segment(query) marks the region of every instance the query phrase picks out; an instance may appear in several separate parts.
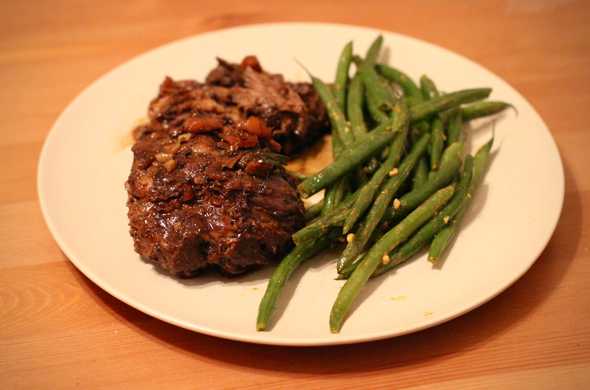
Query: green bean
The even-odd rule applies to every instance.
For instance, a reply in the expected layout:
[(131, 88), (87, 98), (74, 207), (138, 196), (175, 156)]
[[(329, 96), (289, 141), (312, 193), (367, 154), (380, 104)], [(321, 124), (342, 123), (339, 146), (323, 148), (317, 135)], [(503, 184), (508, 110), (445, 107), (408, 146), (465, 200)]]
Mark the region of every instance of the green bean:
[(407, 241), (392, 254), (391, 260), (388, 264), (379, 266), (375, 271), (373, 276), (377, 276), (394, 268), (416, 254), (427, 245), (437, 233), (446, 226), (451, 219), (456, 215), (467, 196), (468, 195), (473, 173), (473, 157), (467, 156), (464, 161), (462, 174), (455, 193), (447, 205), (435, 216), (427, 223), (423, 226)]
[(456, 143), (448, 147), (442, 155), (440, 167), (436, 174), (423, 185), (402, 196), (399, 200), (398, 209), (393, 206), (388, 209), (384, 217), (384, 221), (389, 222), (393, 222), (398, 221), (415, 208), (438, 189), (448, 184), (455, 176), (461, 165), (461, 157), (463, 150), (463, 143)]
[(371, 118), (377, 123), (379, 124), (383, 123), (387, 121), (389, 116), (382, 111), (377, 99), (371, 96), (367, 92), (366, 97), (367, 107)]
[(323, 199), (318, 202), (314, 204), (307, 208), (306, 209), (304, 215), (305, 221), (308, 222), (314, 219), (320, 215), (324, 206), (324, 199)]
[(355, 201), (360, 193), (360, 189), (351, 194), (347, 195), (343, 201), (334, 209), (328, 215), (324, 215), (304, 227), (293, 234), (292, 238), (295, 243), (298, 244), (314, 239), (317, 237), (330, 231), (333, 227), (342, 226), (349, 212), (352, 205)]
[(384, 123), (388, 118), (387, 113), (392, 109), (394, 101), (396, 100), (394, 95), (383, 80), (381, 80), (374, 67), (384, 39), (380, 35), (372, 44), (367, 52), (365, 59), (359, 68), (359, 73), (364, 85), (367, 99), (367, 106), (372, 117), (378, 123)]
[(350, 211), (350, 205), (347, 207), (342, 207), (347, 201), (342, 201), (328, 216), (322, 216), (293, 234), (292, 238), (296, 245), (299, 245), (313, 240), (320, 236), (327, 234), (333, 229), (342, 225)]
[(332, 307), (330, 315), (330, 328), (333, 333), (339, 333), (346, 316), (350, 310), (353, 303), (359, 294), (361, 290), (380, 263), (389, 259), (388, 254), (422, 225), (432, 217), (441, 208), (445, 205), (452, 196), (454, 191), (453, 185), (440, 190), (406, 217), (403, 221), (389, 231), (380, 239), (375, 244), (367, 253), (363, 260), (355, 270), (340, 290), (336, 300)]
[[(420, 90), (414, 81), (406, 74), (399, 70), (384, 64), (378, 64), (376, 67), (380, 74), (381, 74), (387, 79), (399, 85), (403, 92), (408, 104), (413, 105), (421, 102), (425, 100)], [(411, 133), (416, 135), (416, 139), (425, 132), (429, 130), (428, 122), (424, 121), (420, 121), (414, 125), (416, 132)]]
[[(501, 112), (508, 108), (512, 108), (517, 112), (516, 108), (512, 105), (508, 103), (500, 101), (480, 101), (463, 106), (460, 110), (462, 115), (463, 122), (467, 122), (476, 119), (496, 114)], [(456, 108), (439, 113), (444, 122), (450, 122), (454, 114), (456, 114)]]
[(433, 120), (432, 127), (432, 139), (430, 151), (430, 165), (432, 170), (434, 171), (438, 170), (438, 167), (442, 153), (445, 141), (445, 135), (443, 129), (443, 123), (441, 119), (437, 117)]
[[(311, 76), (314, 87), (327, 109), (332, 125), (333, 130), (332, 139), (333, 153), (334, 157), (338, 156), (343, 147), (347, 146), (353, 142), (353, 136), (349, 125), (342, 112), (338, 107), (336, 101), (329, 88), (320, 80)], [(343, 178), (340, 179), (326, 190), (324, 206), (322, 210), (322, 215), (328, 214), (336, 207), (343, 197), (346, 191), (347, 185), (347, 181)]]
[(438, 89), (435, 84), (428, 76), (424, 75), (422, 75), (420, 79), (420, 88), (423, 96), (425, 100), (429, 100), (436, 97), (440, 96)]
[(325, 203), (321, 213), (322, 216), (328, 215), (334, 209), (335, 209), (342, 200), (347, 192), (349, 187), (347, 178), (345, 177), (339, 179), (333, 184), (326, 189), (325, 197)]
[(471, 187), (471, 192), (474, 192), (479, 185), (484, 176), (486, 172), (489, 161), (491, 149), (493, 145), (494, 139), (492, 138), (478, 150), (474, 158), (474, 164), (473, 183)]
[[(342, 177), (334, 183), (326, 188), (324, 198), (325, 202), (324, 207), (321, 212), (321, 215), (328, 215), (340, 202), (346, 193), (348, 185), (348, 181), (346, 177)], [(343, 148), (342, 141), (337, 131), (332, 133), (332, 154), (334, 159), (338, 157)]]
[[(411, 100), (411, 112), (413, 121), (424, 118), (434, 113), (446, 110), (466, 103), (474, 102), (487, 98), (491, 92), (491, 88), (477, 88), (458, 91), (437, 97), (430, 104), (416, 102)], [(400, 72), (395, 69), (379, 63), (377, 67), (381, 74), (390, 80), (399, 83), (405, 94), (412, 97), (421, 96), (421, 92), (409, 77), (405, 75), (392, 76), (392, 74), (387, 71)], [(469, 109), (467, 115), (477, 117), (488, 115), (498, 112), (506, 108), (507, 103), (499, 102), (479, 102)], [(403, 83), (395, 78), (405, 78)]]
[(382, 79), (381, 79), (372, 66), (363, 63), (359, 71), (362, 80), (365, 87), (367, 102), (367, 106), (372, 117), (378, 123), (382, 123), (387, 120), (388, 114), (391, 110), (396, 98), (393, 92)]
[[(430, 168), (433, 170), (437, 170), (444, 144), (444, 138), (445, 138), (442, 125), (444, 125), (437, 115), (433, 121), (430, 130), (432, 135), (430, 148), (429, 152), (430, 156)], [(420, 88), (421, 96), (424, 101), (427, 101), (440, 96), (438, 89), (433, 81), (425, 75), (422, 75), (420, 79)], [(425, 169), (426, 164), (423, 163), (419, 173), (420, 175), (418, 178), (422, 180), (427, 180)]]
[[(433, 119), (431, 129), (432, 137), (430, 151), (430, 164), (431, 170), (436, 171), (438, 166), (444, 145), (444, 138), (445, 138), (442, 121), (438, 116)], [(428, 76), (422, 75), (420, 79), (420, 86), (424, 100), (429, 100), (441, 96), (436, 85)]]
[(348, 233), (357, 221), (371, 204), (382, 182), (399, 161), (404, 150), (407, 136), (407, 128), (409, 120), (406, 104), (400, 101), (396, 105), (394, 109), (395, 113), (394, 118), (394, 127), (400, 126), (405, 127), (397, 135), (391, 146), (386, 160), (375, 173), (370, 180), (362, 189), (347, 218), (343, 227), (343, 234)]
[[(326, 215), (330, 213), (338, 204), (341, 201), (346, 189), (346, 181), (344, 177), (326, 188), (324, 198), (324, 206), (321, 212), (321, 215)], [(332, 132), (332, 152), (333, 158), (337, 158), (343, 148), (343, 144), (338, 132)]]
[(430, 100), (414, 104), (410, 106), (410, 111), (412, 122), (417, 122), (433, 114), (459, 106), (462, 104), (473, 102), (487, 98), (491, 92), (491, 88), (476, 88), (474, 89), (466, 89), (450, 93), (434, 98)]
[(414, 170), (413, 179), (413, 184), (412, 188), (415, 189), (422, 186), (427, 182), (428, 178), (428, 164), (426, 158), (423, 156), (418, 162)]
[(394, 127), (395, 121), (391, 119), (365, 135), (354, 143), (350, 148), (343, 150), (340, 156), (332, 163), (314, 175), (309, 177), (298, 185), (298, 189), (301, 195), (306, 198), (326, 187), (334, 182), (340, 177), (348, 173), (360, 164), (379, 151), (394, 138), (400, 127)]
[[(336, 102), (343, 113), (347, 112), (348, 108), (346, 104), (348, 92), (347, 90), (348, 80), (348, 76), (353, 53), (353, 45), (350, 41), (343, 49), (339, 58), (334, 85)], [(346, 178), (341, 178), (332, 186), (327, 189), (326, 196), (327, 201), (326, 206), (322, 212), (322, 216), (328, 214), (341, 200), (349, 186), (350, 180)], [(360, 123), (358, 117), (355, 119), (354, 128), (352, 123), (348, 124), (351, 130), (351, 136), (346, 140), (347, 147), (353, 142), (356, 132), (362, 131), (361, 126), (365, 127), (362, 115), (362, 99), (358, 104), (358, 109), (360, 112)], [(356, 182), (361, 183), (366, 182), (366, 177), (360, 169), (355, 176)], [(339, 153), (335, 150), (334, 158), (338, 157)], [(364, 132), (366, 133), (366, 127)]]
[(353, 261), (344, 267), (338, 273), (336, 280), (341, 280), (348, 279), (350, 276), (362, 261), (367, 252), (363, 252), (357, 256)]
[(496, 114), (499, 113), (508, 108), (514, 108), (514, 106), (508, 103), (500, 101), (482, 101), (463, 106), (461, 110), (464, 121), (469, 121), (478, 118)]
[[(327, 188), (324, 197), (324, 206), (321, 211), (321, 215), (326, 215), (330, 213), (340, 202), (345, 194), (346, 190), (346, 180), (342, 178), (332, 185)], [(332, 132), (332, 155), (335, 159), (339, 155), (343, 148), (342, 141), (339, 136), (338, 132)]]
[(481, 181), (486, 171), (489, 160), (490, 152), (493, 142), (493, 138), (481, 147), (476, 154), (473, 163), (473, 178), (470, 185), (468, 193), (461, 205), (459, 210), (449, 226), (446, 227), (436, 235), (431, 245), (429, 253), (429, 261), (436, 263), (456, 236), (458, 232), (459, 225), (470, 203), (474, 193)]
[(342, 111), (339, 107), (334, 96), (327, 85), (322, 81), (314, 76), (310, 75), (314, 88), (320, 97), (325, 106), (332, 125), (332, 129), (338, 136), (343, 146), (348, 147), (354, 143), (354, 137), (350, 125), (347, 121)]
[(325, 235), (301, 245), (297, 245), (280, 263), (269, 280), (265, 293), (259, 305), (258, 314), (256, 324), (256, 330), (261, 331), (266, 330), (270, 318), (275, 308), (276, 302), (285, 284), (293, 272), (301, 263), (327, 247), (330, 243), (332, 237)]
[(423, 100), (420, 90), (414, 81), (407, 75), (401, 71), (390, 66), (383, 64), (377, 64), (376, 68), (379, 73), (387, 79), (399, 85), (404, 93), (404, 95), (408, 98), (410, 102), (417, 102)]
[[(315, 88), (327, 109), (332, 124), (333, 132), (332, 136), (333, 154), (334, 158), (338, 157), (342, 149), (351, 145), (354, 141), (354, 136), (350, 127), (336, 99), (332, 94), (327, 86), (320, 80), (312, 76), (311, 77)], [(326, 190), (324, 209), (322, 211), (322, 215), (329, 214), (343, 198), (345, 194), (348, 182), (344, 177), (338, 180)], [(342, 57), (350, 57), (352, 54), (352, 45), (347, 45), (343, 51)], [(341, 68), (347, 65), (342, 63), (348, 61), (348, 67), (350, 64), (350, 58), (344, 58), (339, 64), (338, 72), (345, 72)], [(336, 93), (339, 93), (338, 88), (338, 83), (336, 83)], [(340, 92), (345, 93), (345, 87), (342, 87)], [(346, 78), (344, 82), (346, 85)]]
[(446, 250), (450, 244), (454, 239), (458, 231), (457, 226), (451, 222), (451, 225), (447, 226), (436, 234), (430, 245), (428, 256), (429, 261), (434, 264), (438, 263), (440, 257)]
[(364, 62), (369, 64), (372, 66), (376, 63), (383, 44), (383, 36), (379, 35), (371, 44), (367, 51)]
[(367, 133), (367, 128), (364, 120), (363, 111), (364, 87), (359, 73), (357, 72), (350, 83), (347, 102), (347, 113), (352, 129), (353, 135), (357, 138)]
[(462, 131), (463, 125), (462, 110), (457, 110), (450, 114), (448, 126), (448, 131), (447, 144), (449, 145), (462, 140)]
[(353, 42), (348, 42), (344, 47), (339, 57), (334, 85), (335, 93), (335, 98), (338, 106), (342, 112), (346, 112), (346, 97), (347, 93), (346, 88), (348, 81), (349, 70), (352, 59), (353, 51)]
[(430, 135), (426, 133), (415, 143), (409, 153), (404, 159), (395, 175), (390, 177), (384, 185), (374, 202), (366, 217), (360, 225), (345, 248), (341, 257), (338, 262), (337, 267), (339, 271), (350, 265), (354, 258), (364, 250), (367, 243), (386, 212), (388, 206), (391, 202), (401, 186), (409, 175), (420, 157), (426, 150), (429, 143)]
[[(399, 70), (384, 64), (378, 64), (376, 67), (380, 74), (381, 74), (387, 79), (399, 85), (404, 93), (404, 96), (409, 105), (413, 105), (421, 102), (425, 100), (420, 90), (414, 81), (406, 74)], [(415, 123), (412, 136), (416, 139), (425, 132), (430, 130), (427, 121), (421, 121), (416, 123)]]
[[(347, 113), (355, 139), (361, 137), (368, 132), (364, 119), (363, 109), (364, 95), (364, 87), (359, 73), (357, 72), (351, 81), (349, 87), (347, 99)], [(356, 171), (355, 180), (357, 187), (367, 183), (367, 173), (361, 168)], [(375, 158), (374, 163), (378, 163)]]

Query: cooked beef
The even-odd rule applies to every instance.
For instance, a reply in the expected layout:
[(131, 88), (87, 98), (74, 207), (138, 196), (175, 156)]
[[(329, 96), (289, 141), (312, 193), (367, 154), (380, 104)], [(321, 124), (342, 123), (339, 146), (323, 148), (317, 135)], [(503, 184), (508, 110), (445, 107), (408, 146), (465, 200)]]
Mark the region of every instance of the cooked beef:
[(263, 71), (256, 57), (249, 56), (244, 59), (240, 65), (230, 63), (218, 58), (218, 66), (210, 72), (206, 79), (207, 84), (215, 86), (228, 87), (232, 90), (231, 99), (232, 103), (237, 105), (243, 113), (262, 117), (273, 131), (273, 138), (281, 144), (283, 153), (287, 155), (294, 154), (315, 140), (327, 127), (327, 116), (324, 107), (310, 83), (291, 83), (285, 82), (283, 76), (279, 74), (271, 74)]
[(282, 153), (291, 154), (316, 138), (327, 126), (325, 111), (310, 85), (285, 83), (282, 76), (265, 73), (255, 57), (246, 57), (239, 66), (219, 59), (219, 65), (211, 71), (205, 82), (163, 80), (158, 96), (149, 105), (149, 123), (135, 129), (136, 142), (133, 147), (134, 159), (127, 185), (130, 228), (137, 252), (166, 272), (183, 277), (191, 276), (201, 269), (215, 267), (227, 274), (236, 274), (280, 259), (292, 245), (290, 235), (303, 225), (303, 206), (296, 192), (294, 179), (284, 171)]

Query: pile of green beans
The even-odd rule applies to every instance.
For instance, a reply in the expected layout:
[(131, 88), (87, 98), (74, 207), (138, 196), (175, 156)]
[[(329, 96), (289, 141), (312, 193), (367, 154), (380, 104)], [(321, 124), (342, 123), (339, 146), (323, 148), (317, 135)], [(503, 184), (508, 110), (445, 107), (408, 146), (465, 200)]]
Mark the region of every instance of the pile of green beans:
[(424, 134), (421, 138), (412, 148), (412, 149), (400, 166), (396, 175), (391, 177), (384, 184), (379, 194), (376, 198), (366, 217), (360, 224), (356, 232), (344, 250), (341, 258), (338, 263), (337, 270), (342, 269), (349, 265), (365, 248), (375, 229), (379, 224), (390, 203), (398, 192), (420, 157), (426, 151), (430, 137), (429, 134)]
[(297, 188), (303, 199), (325, 189), (324, 198), (305, 210), (306, 226), (293, 234), (294, 249), (281, 261), (271, 277), (259, 307), (256, 329), (260, 331), (268, 329), (278, 298), (293, 272), (307, 260), (335, 244), (347, 242), (336, 265), (337, 278), (346, 280), (335, 300), (329, 318), (330, 331), (339, 332), (362, 289), (372, 278), (386, 273), (427, 250), (430, 263), (438, 264), (458, 235), (462, 219), (478, 186), (482, 182), (489, 163), (493, 139), (482, 146), (472, 158), (465, 149), (467, 133), (465, 125), (473, 120), (497, 114), (513, 106), (506, 102), (486, 100), (491, 94), (491, 88), (477, 88), (441, 93), (433, 80), (424, 74), (417, 83), (404, 71), (378, 61), (384, 38), (379, 35), (370, 46), (364, 57), (354, 54), (352, 41), (345, 45), (336, 64), (335, 80), (331, 86), (310, 74), (311, 82), (327, 110), (331, 125), (333, 162), (315, 174), (303, 177)]

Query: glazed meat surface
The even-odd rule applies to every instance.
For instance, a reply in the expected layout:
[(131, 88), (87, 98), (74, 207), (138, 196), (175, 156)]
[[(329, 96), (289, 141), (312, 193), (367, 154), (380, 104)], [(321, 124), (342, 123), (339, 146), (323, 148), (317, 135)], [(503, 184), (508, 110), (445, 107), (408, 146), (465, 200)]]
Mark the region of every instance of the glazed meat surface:
[(145, 259), (157, 265), (161, 270), (177, 276), (188, 277), (205, 268), (216, 268), (226, 274), (234, 275), (280, 259), (292, 246), (290, 235), (303, 225), (303, 206), (295, 188), (295, 180), (283, 169), (284, 154), (290, 155), (305, 147), (328, 127), (325, 111), (312, 87), (306, 83), (286, 83), (282, 76), (265, 72), (255, 57), (246, 57), (240, 65), (218, 60), (219, 64), (207, 77), (205, 84), (190, 80), (178, 81), (166, 78), (160, 87), (159, 94), (148, 106), (149, 123), (135, 128), (134, 161), (127, 183), (129, 224), (136, 251)]

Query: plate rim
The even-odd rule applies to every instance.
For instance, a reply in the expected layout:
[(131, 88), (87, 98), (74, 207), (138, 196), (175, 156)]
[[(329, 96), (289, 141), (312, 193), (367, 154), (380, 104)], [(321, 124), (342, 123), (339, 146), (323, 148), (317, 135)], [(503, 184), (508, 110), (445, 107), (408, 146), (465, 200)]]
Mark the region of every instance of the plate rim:
[[(306, 22), (272, 22), (268, 23), (254, 23), (206, 31), (171, 41), (147, 50), (120, 63), (90, 82), (64, 108), (53, 123), (43, 142), (37, 165), (36, 186), (41, 212), (50, 233), (69, 261), (87, 278), (111, 296), (148, 315), (173, 325), (192, 331), (219, 338), (261, 345), (269, 345), (299, 347), (340, 345), (362, 343), (391, 338), (413, 333), (445, 323), (463, 315), (487, 303), (505, 291), (524, 275), (536, 262), (552, 238), (562, 213), (565, 199), (565, 175), (562, 157), (552, 132), (531, 102), (516, 88), (506, 80), (482, 65), (462, 54), (433, 43), (405, 34), (384, 29), (340, 23)], [(58, 231), (56, 223), (51, 217), (43, 187), (50, 145), (54, 142), (59, 125), (73, 108), (76, 102), (89, 92), (95, 85), (102, 82), (119, 69), (143, 58), (161, 49), (200, 37), (238, 30), (276, 27), (333, 27), (360, 30), (366, 33), (379, 34), (389, 34), (440, 50), (448, 55), (455, 56), (502, 81), (517, 93), (530, 107), (534, 116), (542, 124), (549, 135), (551, 147), (555, 153), (559, 167), (560, 179), (558, 184), (559, 194), (559, 209), (543, 242), (539, 247), (533, 261), (521, 272), (516, 274), (504, 285), (494, 293), (469, 305), (458, 311), (398, 332), (377, 332), (362, 336), (351, 335), (331, 338), (315, 337), (293, 339), (282, 337), (269, 338), (264, 336), (272, 332), (258, 332), (255, 336), (217, 329), (180, 320), (161, 311), (150, 307), (128, 295), (105, 280), (99, 277), (80, 260)]]

